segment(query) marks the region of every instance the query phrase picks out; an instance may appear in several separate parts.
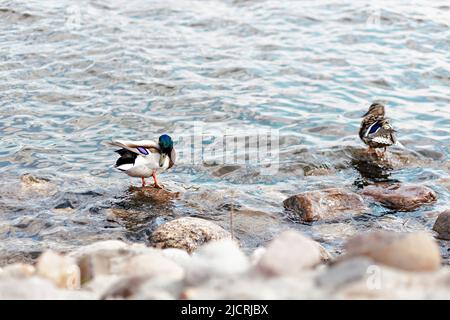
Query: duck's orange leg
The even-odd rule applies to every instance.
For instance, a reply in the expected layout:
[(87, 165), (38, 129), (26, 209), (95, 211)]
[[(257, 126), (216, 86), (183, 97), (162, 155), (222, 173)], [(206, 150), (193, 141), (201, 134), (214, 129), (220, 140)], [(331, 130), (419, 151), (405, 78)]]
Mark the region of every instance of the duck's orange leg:
[(163, 188), (158, 182), (156, 176), (156, 172), (154, 172), (153, 171), (152, 176), (154, 180), (154, 187), (159, 189), (163, 189)]
[(141, 177), (142, 181), (142, 187), (145, 187), (146, 186), (146, 182), (144, 177)]

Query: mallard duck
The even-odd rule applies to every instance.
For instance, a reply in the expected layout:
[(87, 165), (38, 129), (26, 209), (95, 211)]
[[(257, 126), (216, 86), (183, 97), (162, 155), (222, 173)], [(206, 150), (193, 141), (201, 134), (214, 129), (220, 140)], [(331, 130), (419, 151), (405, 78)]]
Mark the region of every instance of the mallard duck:
[(114, 167), (132, 177), (141, 177), (142, 181), (142, 187), (146, 186), (145, 178), (152, 176), (154, 181), (154, 187), (161, 189), (164, 188), (158, 183), (156, 174), (164, 171), (174, 166), (176, 158), (176, 154), (171, 137), (165, 134), (159, 137), (158, 142), (150, 140), (133, 141), (127, 140), (114, 140), (109, 144), (122, 148), (115, 151), (120, 155)]
[(384, 148), (383, 156), (387, 147), (392, 145), (396, 143), (395, 132), (396, 132), (385, 117), (385, 105), (378, 103), (373, 103), (370, 107), (368, 111), (363, 117), (360, 128), (359, 135), (362, 141), (369, 147), (367, 152), (371, 153), (374, 152), (378, 154), (376, 149), (380, 148)]

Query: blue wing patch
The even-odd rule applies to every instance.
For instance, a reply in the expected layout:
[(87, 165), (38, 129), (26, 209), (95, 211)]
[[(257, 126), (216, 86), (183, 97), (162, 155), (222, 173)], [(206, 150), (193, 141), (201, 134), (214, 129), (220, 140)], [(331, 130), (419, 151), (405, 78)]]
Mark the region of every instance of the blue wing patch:
[(377, 132), (382, 126), (382, 124), (378, 122), (375, 123), (371, 126), (369, 131), (368, 134), (372, 134)]
[(137, 150), (142, 154), (147, 155), (150, 153), (147, 151), (148, 150), (142, 147), (137, 147)]

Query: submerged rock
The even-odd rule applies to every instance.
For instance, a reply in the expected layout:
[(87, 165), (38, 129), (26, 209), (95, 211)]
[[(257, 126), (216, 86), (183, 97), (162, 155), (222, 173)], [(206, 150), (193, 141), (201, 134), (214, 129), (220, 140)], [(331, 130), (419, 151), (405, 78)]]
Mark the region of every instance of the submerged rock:
[(437, 195), (433, 190), (427, 187), (418, 185), (410, 185), (396, 184), (387, 186), (383, 184), (372, 185), (365, 188), (362, 192), (363, 195), (370, 197), (384, 206), (390, 209), (400, 211), (411, 211), (415, 210), (423, 205), (432, 203), (437, 200)]
[(162, 225), (155, 230), (149, 239), (151, 244), (155, 247), (160, 248), (177, 248), (185, 250), (188, 252), (193, 252), (201, 245), (212, 240), (218, 240), (231, 237), (230, 233), (211, 221), (198, 218), (187, 217), (183, 217), (168, 222)]
[(23, 191), (44, 196), (49, 196), (55, 194), (57, 190), (56, 186), (47, 179), (45, 178), (36, 177), (30, 174), (25, 174), (20, 177), (21, 183), (21, 187), (22, 191)]
[(37, 267), (37, 275), (45, 278), (53, 282), (58, 288), (77, 289), (80, 287), (80, 270), (78, 266), (73, 259), (66, 256), (61, 255), (50, 250), (48, 250), (41, 255), (38, 260)]
[(304, 269), (311, 268), (319, 264), (323, 261), (329, 258), (324, 249), (316, 242), (304, 236), (300, 232), (289, 230), (283, 233), (269, 243), (267, 249), (258, 260), (256, 265), (256, 269), (263, 274), (269, 276), (291, 275), (295, 275), (303, 272)]
[(375, 231), (367, 233), (361, 234), (350, 239), (345, 245), (346, 253), (341, 259), (346, 259), (360, 256), (364, 256), (373, 259), (375, 262), (400, 269), (412, 271), (431, 271), (438, 270), (441, 265), (441, 259), (439, 247), (435, 241), (431, 236), (424, 232), (406, 233), (401, 233), (386, 231)]
[(438, 238), (444, 240), (450, 240), (450, 211), (443, 211), (438, 217), (432, 229), (438, 233)]
[(337, 188), (328, 189), (305, 192), (291, 197), (287, 199), (283, 202), (285, 208), (298, 214), (301, 219), (306, 222), (325, 219), (334, 219), (346, 215), (352, 215), (364, 213), (368, 210), (361, 196), (352, 192)]

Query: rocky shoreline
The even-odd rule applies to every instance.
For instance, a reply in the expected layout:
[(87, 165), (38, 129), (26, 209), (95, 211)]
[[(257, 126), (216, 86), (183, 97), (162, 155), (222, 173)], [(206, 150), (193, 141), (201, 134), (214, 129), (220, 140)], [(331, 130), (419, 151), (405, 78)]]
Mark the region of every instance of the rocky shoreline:
[[(0, 268), (0, 299), (448, 299), (450, 295), (450, 269), (441, 250), (443, 245), (448, 247), (450, 228), (449, 211), (444, 211), (436, 219), (433, 230), (410, 232), (389, 231), (381, 229), (345, 236), (343, 252), (329, 252), (326, 248), (306, 234), (292, 229), (279, 232), (269, 242), (250, 251), (244, 249), (233, 234), (214, 222), (203, 218), (184, 216), (170, 219), (153, 230), (146, 243), (117, 240), (97, 241), (63, 253), (48, 250), (41, 253), (33, 263), (16, 262)], [(437, 194), (427, 186), (406, 184), (377, 184), (355, 192), (344, 188), (327, 188), (300, 193), (289, 197), (283, 203), (285, 210), (296, 217), (302, 223), (312, 223), (320, 220), (326, 225), (365, 214), (373, 203), (396, 211), (411, 212), (422, 206), (430, 205), (437, 201)], [(180, 194), (152, 188), (133, 188), (132, 195), (138, 199), (164, 204), (177, 198)], [(47, 192), (51, 183), (26, 174), (22, 179), (23, 185), (34, 191)], [(130, 212), (123, 210), (122, 214), (127, 216)]]
[[(450, 266), (442, 266), (440, 251), (435, 239), (426, 232), (405, 233), (385, 231), (374, 231), (357, 235), (346, 242), (344, 254), (334, 257), (317, 242), (294, 230), (284, 231), (263, 247), (259, 247), (250, 254), (245, 254), (228, 232), (212, 222), (198, 218), (183, 217), (167, 222), (154, 231), (150, 240), (153, 247), (138, 243), (128, 243), (116, 240), (100, 241), (63, 254), (48, 250), (41, 254), (35, 265), (20, 263), (11, 264), (0, 269), (0, 299), (448, 299), (450, 295)], [(448, 213), (443, 213), (437, 228), (448, 231)]]

